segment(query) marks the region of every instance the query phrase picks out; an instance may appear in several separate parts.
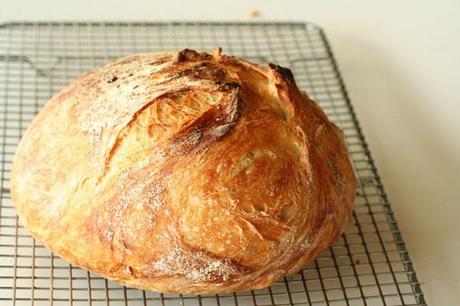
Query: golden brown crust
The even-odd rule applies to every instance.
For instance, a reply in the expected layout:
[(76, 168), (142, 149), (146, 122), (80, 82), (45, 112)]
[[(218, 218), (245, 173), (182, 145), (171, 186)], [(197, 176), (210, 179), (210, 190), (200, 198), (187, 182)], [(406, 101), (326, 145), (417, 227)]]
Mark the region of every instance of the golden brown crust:
[(292, 73), (287, 69), (271, 64), (268, 69), (234, 57), (222, 55), (220, 49), (211, 54), (186, 49), (178, 53), (144, 54), (122, 58), (90, 72), (75, 81), (51, 99), (33, 121), (20, 143), (15, 158), (12, 177), (12, 195), (19, 217), (31, 233), (55, 253), (71, 263), (128, 286), (165, 292), (198, 293), (213, 293), (265, 287), (284, 275), (298, 270), (325, 250), (341, 233), (352, 209), (355, 190), (355, 180), (341, 133), (315, 103), (297, 89)]

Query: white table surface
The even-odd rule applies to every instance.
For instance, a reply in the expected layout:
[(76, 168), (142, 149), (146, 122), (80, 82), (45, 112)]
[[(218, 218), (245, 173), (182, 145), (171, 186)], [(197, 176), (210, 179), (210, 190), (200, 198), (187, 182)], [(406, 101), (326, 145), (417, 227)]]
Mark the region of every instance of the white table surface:
[(55, 0), (26, 1), (21, 0), (2, 0), (0, 7), (0, 22), (16, 20), (140, 20), (147, 21), (170, 20), (248, 20), (250, 10), (259, 10), (260, 16), (255, 20), (309, 20), (321, 25), (328, 35), (371, 149), (427, 300), (430, 305), (458, 305), (460, 301), (460, 6), (460, 0), (430, 1), (341, 1), (337, 0), (283, 1), (254, 1), (232, 0), (211, 1), (147, 0), (114, 0), (110, 1), (80, 0), (69, 1)]

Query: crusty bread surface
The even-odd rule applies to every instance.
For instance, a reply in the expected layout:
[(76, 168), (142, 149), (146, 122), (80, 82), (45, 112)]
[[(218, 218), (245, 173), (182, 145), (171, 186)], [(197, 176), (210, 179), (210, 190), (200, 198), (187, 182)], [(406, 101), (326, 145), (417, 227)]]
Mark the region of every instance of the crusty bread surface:
[(263, 67), (238, 58), (221, 54), (219, 49), (213, 54), (185, 49), (179, 52), (134, 55), (116, 60), (81, 76), (52, 98), (34, 119), (18, 146), (12, 171), (11, 188), (13, 201), (21, 221), (30, 233), (53, 252), (72, 264), (97, 273), (126, 286), (171, 293), (217, 293), (266, 287), (281, 277), (299, 270), (331, 245), (342, 232), (352, 210), (355, 193), (355, 179), (341, 131), (330, 121), (316, 103), (298, 89), (290, 70), (273, 64)]

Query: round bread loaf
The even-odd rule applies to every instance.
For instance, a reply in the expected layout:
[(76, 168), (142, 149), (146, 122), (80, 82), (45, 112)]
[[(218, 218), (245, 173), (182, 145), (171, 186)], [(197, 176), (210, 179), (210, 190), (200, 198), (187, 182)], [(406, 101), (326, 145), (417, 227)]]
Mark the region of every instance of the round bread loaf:
[(19, 144), (13, 165), (11, 193), (20, 219), (30, 233), (53, 252), (69, 262), (127, 286), (170, 293), (213, 293), (246, 290), (265, 287), (287, 274), (295, 272), (313, 260), (341, 234), (352, 210), (355, 193), (355, 179), (341, 132), (326, 116), (320, 108), (296, 87), (291, 71), (273, 64), (263, 67), (235, 57), (222, 55), (219, 48), (214, 54), (185, 50), (177, 53), (143, 54), (122, 58), (81, 76), (49, 101), (33, 121)]

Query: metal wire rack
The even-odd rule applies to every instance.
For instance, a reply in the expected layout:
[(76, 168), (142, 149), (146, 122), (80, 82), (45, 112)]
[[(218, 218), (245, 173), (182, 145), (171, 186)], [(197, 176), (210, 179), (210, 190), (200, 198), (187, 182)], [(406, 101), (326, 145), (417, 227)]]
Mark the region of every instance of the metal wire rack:
[[(0, 165), (1, 169), (0, 196), (0, 305), (230, 305), (426, 305), (423, 295), (376, 169), (374, 165), (325, 35), (318, 26), (307, 23), (72, 23), (38, 23), (21, 22), (0, 25)], [(353, 217), (341, 238), (320, 257), (299, 273), (285, 278), (266, 289), (219, 295), (171, 295), (126, 288), (68, 264), (47, 251), (40, 243), (31, 238), (19, 223), (12, 205), (9, 190), (10, 169), (16, 145), (31, 119), (51, 96), (80, 74), (117, 57), (134, 53), (181, 49), (186, 47), (204, 50), (212, 50), (221, 45), (225, 53), (237, 55), (262, 64), (272, 61), (291, 68), (299, 85), (309, 93), (344, 131), (358, 179), (358, 193)]]

